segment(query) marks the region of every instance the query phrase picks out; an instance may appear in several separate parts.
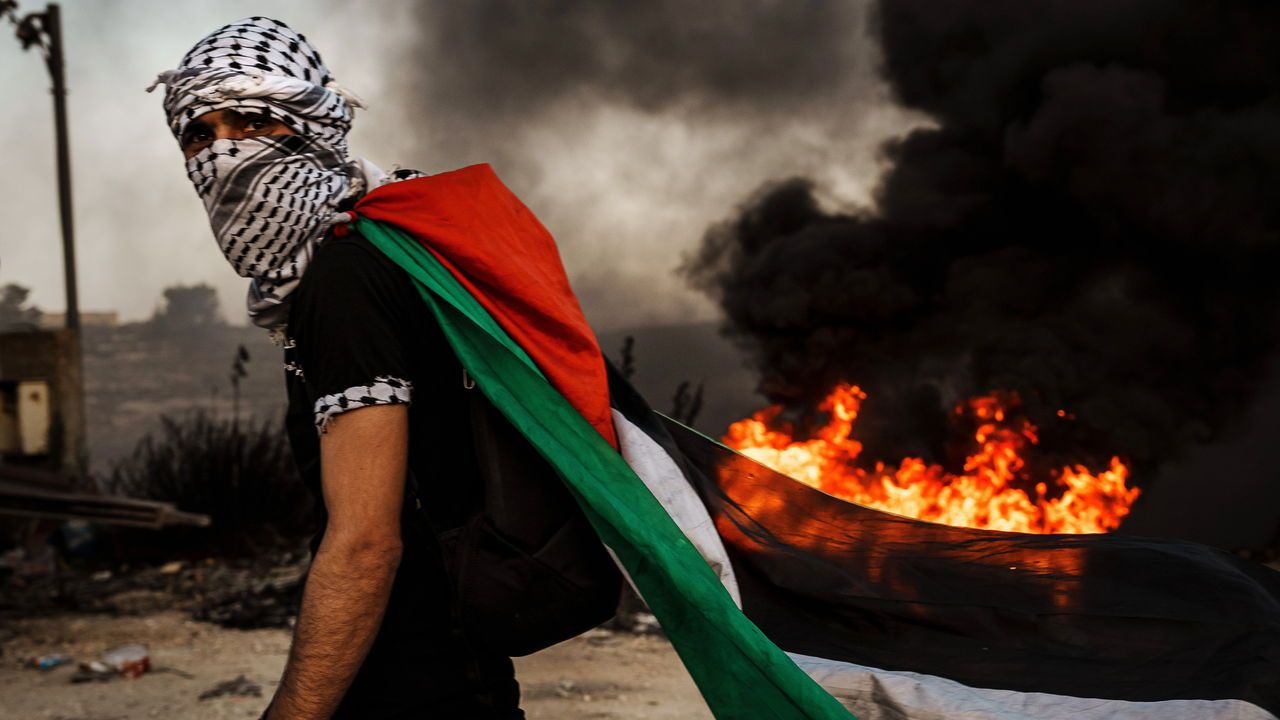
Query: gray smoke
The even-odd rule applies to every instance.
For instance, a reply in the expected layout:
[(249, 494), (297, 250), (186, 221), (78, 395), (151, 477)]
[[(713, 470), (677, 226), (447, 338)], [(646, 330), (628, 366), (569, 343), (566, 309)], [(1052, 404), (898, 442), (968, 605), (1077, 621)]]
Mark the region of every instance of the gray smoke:
[(685, 267), (686, 277), (723, 305), (729, 332), (752, 351), (764, 393), (774, 400), (807, 407), (839, 380), (859, 381), (872, 395), (865, 413), (869, 453), (887, 457), (907, 452), (945, 461), (945, 413), (960, 398), (998, 388), (1019, 391), (1048, 446), (1066, 456), (1098, 462), (1115, 452), (1147, 467), (1174, 456), (1191, 441), (1211, 441), (1247, 410), (1265, 360), (1274, 349), (1278, 297), (1274, 276), (1280, 243), (1280, 73), (1280, 6), (1259, 3), (1140, 0), (1094, 3), (1003, 0), (894, 0), (877, 6), (875, 27), (884, 54), (883, 73), (898, 101), (935, 121), (882, 146), (889, 167), (867, 210), (831, 213), (815, 199), (815, 183), (800, 176), (768, 183), (733, 217), (713, 227)]
[(865, 195), (867, 180), (876, 174), (875, 146), (905, 122), (874, 72), (874, 45), (867, 36), (867, 3), (711, 2), (600, 3), (583, 0), (545, 3), (485, 0), (463, 3), (426, 2), (415, 5), (414, 34), (393, 77), (404, 112), (397, 125), (408, 153), (385, 155), (435, 171), (488, 161), (555, 234), (584, 309), (597, 328), (715, 318), (715, 307), (673, 274), (680, 255), (728, 205), (774, 171), (813, 173), (851, 193)]
[(566, 96), (587, 93), (653, 111), (666, 109), (677, 103), (724, 104), (724, 112), (767, 109), (785, 113), (842, 90), (855, 70), (856, 31), (862, 24), (863, 6), (849, 3), (742, 2), (683, 2), (667, 0), (645, 3), (602, 3), (585, 0), (533, 3), (506, 0), (483, 0), (465, 3), (428, 3), (420, 6), (421, 26), (430, 35), (424, 46), (436, 64), (436, 99), (455, 109), (493, 116), (529, 115)]

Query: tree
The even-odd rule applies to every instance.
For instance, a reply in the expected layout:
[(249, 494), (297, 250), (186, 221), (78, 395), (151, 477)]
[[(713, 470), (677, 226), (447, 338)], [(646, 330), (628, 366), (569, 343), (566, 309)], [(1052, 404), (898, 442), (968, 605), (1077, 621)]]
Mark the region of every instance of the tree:
[(153, 325), (169, 330), (179, 330), (184, 328), (218, 326), (226, 324), (220, 310), (216, 291), (212, 286), (203, 283), (189, 286), (181, 285), (170, 286), (163, 291), (165, 305), (155, 313), (151, 321)]
[(40, 310), (28, 303), (30, 288), (11, 283), (0, 287), (0, 329), (6, 329), (18, 327), (38, 325), (42, 314)]

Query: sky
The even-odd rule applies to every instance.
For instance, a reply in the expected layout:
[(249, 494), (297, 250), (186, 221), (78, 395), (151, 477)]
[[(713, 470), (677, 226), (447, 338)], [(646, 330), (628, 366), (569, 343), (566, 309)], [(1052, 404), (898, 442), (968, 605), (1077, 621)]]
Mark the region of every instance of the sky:
[[(804, 4), (757, 2), (754, 16), (733, 3), (708, 3), (693, 14), (682, 3), (655, 3), (642, 18), (587, 3), (527, 4), (478, 0), (472, 3), (244, 1), (63, 0), (81, 310), (116, 310), (125, 321), (148, 318), (168, 285), (206, 283), (215, 287), (228, 320), (243, 323), (245, 280), (234, 275), (214, 244), (202, 207), (186, 179), (180, 154), (164, 123), (159, 94), (143, 92), (158, 72), (172, 67), (196, 40), (226, 22), (261, 13), (286, 21), (312, 40), (339, 81), (367, 101), (351, 136), (352, 151), (377, 163), (437, 172), (488, 161), (558, 238), (567, 269), (589, 318), (598, 329), (715, 320), (719, 310), (674, 272), (711, 224), (731, 216), (762, 183), (794, 174), (812, 177), (832, 207), (866, 206), (882, 169), (878, 147), (921, 121), (894, 104), (876, 74), (877, 59), (861, 3), (833, 4), (817, 11)], [(23, 51), (7, 27), (0, 42), (0, 151), (7, 172), (0, 174), (0, 282), (29, 286), (35, 305), (54, 313), (64, 306), (49, 81), (38, 54)], [(24, 1), (22, 12), (43, 7)]]

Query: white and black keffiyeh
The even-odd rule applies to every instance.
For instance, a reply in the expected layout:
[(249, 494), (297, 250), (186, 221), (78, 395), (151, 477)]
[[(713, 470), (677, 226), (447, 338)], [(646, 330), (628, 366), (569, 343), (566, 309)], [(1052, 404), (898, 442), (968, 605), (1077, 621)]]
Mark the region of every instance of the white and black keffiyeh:
[(323, 396), (315, 401), (313, 410), (317, 429), (322, 433), (326, 431), (331, 420), (339, 414), (358, 408), (380, 405), (409, 403), (412, 395), (412, 382), (392, 376), (377, 376), (369, 384), (352, 386), (342, 392)]
[[(358, 98), (338, 86), (316, 50), (301, 35), (279, 20), (256, 16), (224, 26), (195, 44), (175, 69), (161, 73), (148, 91), (165, 84), (164, 108), (171, 131), (180, 142), (189, 124), (206, 113), (228, 109), (247, 115), (265, 115), (288, 126), (296, 134), (217, 140), (187, 160), (188, 176), (205, 205), (217, 243), (237, 273), (251, 279), (247, 305), (252, 321), (284, 339), (291, 295), (332, 224), (350, 219), (337, 211), (339, 206), (382, 184), (422, 176), (416, 171), (396, 169), (388, 175), (366, 160), (350, 158), (346, 141), (356, 107), (364, 107)], [(381, 374), (371, 380), (317, 400), (314, 410), (319, 429), (340, 413), (368, 405), (409, 403), (413, 386), (409, 381)]]
[(281, 21), (263, 17), (253, 17), (224, 26), (198, 42), (183, 58), (176, 69), (161, 73), (156, 82), (165, 84), (164, 109), (174, 136), (180, 138), (187, 125), (202, 114), (220, 109), (249, 110), (265, 113), (285, 123), (297, 133), (323, 141), (346, 156), (346, 135), (351, 125), (354, 107), (364, 107), (360, 101), (337, 84), (318, 53), (303, 37)]
[(266, 115), (289, 126), (298, 135), (216, 140), (187, 161), (187, 173), (204, 203), (218, 244), (237, 273), (252, 280), (248, 296), (248, 313), (256, 325), (276, 329), (287, 321), (289, 296), (332, 222), (339, 203), (384, 180), (371, 164), (349, 159), (346, 136), (351, 126), (353, 109), (363, 105), (337, 85), (315, 49), (299, 34), (280, 21), (256, 16), (225, 26), (198, 42), (183, 58), (178, 68), (161, 74), (154, 85), (166, 84), (164, 107), (172, 133), (180, 139), (191, 121), (210, 111), (229, 109), (246, 114)]

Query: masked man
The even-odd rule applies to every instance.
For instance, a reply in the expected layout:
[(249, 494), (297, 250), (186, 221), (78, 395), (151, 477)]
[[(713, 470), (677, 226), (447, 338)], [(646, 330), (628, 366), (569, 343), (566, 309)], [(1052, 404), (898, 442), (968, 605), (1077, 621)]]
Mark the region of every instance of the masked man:
[(337, 718), (521, 718), (511, 659), (475, 646), (452, 615), (449, 586), (437, 544), (403, 514), (406, 477), (410, 472), (429, 484), (432, 516), (445, 527), (457, 526), (476, 498), (478, 470), (466, 424), (455, 421), (467, 414), (462, 368), (405, 272), (353, 231), (336, 238), (333, 229), (352, 218), (347, 212), (368, 190), (419, 175), (403, 171), (388, 175), (367, 162), (349, 157), (346, 138), (358, 100), (337, 85), (314, 47), (280, 21), (257, 17), (226, 25), (194, 45), (176, 69), (162, 74), (165, 113), (185, 156), (188, 173), (207, 210), (218, 245), (237, 272), (251, 280), (247, 306), (253, 322), (271, 331), (285, 348), (289, 436), (303, 477), (322, 496), (326, 524), (317, 540), (287, 666), (266, 716), (274, 720)]

